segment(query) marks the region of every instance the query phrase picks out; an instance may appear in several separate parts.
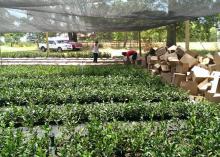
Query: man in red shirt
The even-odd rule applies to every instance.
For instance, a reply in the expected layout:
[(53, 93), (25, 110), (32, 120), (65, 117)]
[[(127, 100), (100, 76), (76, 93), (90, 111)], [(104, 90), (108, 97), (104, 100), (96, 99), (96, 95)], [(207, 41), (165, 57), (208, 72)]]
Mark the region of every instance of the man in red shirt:
[(132, 64), (134, 64), (136, 59), (137, 59), (137, 52), (134, 50), (130, 50), (126, 52), (122, 52), (122, 55), (127, 57), (127, 61), (129, 62), (130, 60), (130, 56), (132, 56)]

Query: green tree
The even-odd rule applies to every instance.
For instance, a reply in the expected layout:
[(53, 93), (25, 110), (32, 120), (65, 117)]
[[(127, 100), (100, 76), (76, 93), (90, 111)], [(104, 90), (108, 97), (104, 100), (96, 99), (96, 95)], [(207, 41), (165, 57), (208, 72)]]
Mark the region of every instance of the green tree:
[(17, 43), (21, 40), (19, 39), (25, 35), (25, 33), (7, 33), (5, 34), (4, 35), (6, 43), (10, 43), (11, 45), (12, 48), (15, 42), (16, 43)]

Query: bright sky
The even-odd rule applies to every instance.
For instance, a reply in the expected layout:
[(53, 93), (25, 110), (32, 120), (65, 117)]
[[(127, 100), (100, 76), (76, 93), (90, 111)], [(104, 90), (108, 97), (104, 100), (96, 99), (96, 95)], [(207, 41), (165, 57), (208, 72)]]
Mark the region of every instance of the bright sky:
[(20, 10), (16, 9), (7, 9), (8, 13), (12, 16), (14, 16), (18, 18), (27, 18), (27, 11)]

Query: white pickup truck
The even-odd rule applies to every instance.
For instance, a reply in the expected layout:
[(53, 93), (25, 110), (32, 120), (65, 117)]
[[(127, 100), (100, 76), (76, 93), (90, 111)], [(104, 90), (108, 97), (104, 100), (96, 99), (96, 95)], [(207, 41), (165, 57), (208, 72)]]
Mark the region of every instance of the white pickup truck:
[[(73, 49), (72, 44), (64, 42), (63, 40), (54, 39), (50, 39), (48, 40), (49, 44), (49, 49), (59, 52), (61, 52), (67, 50), (71, 50)], [(44, 52), (47, 50), (47, 44), (45, 43), (39, 43), (39, 49)]]

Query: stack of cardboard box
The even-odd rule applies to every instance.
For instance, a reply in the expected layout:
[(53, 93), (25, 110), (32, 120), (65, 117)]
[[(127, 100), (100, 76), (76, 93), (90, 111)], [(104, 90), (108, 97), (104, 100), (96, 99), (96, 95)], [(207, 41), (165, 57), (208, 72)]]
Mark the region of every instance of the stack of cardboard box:
[(207, 99), (213, 102), (220, 102), (220, 52), (213, 55), (209, 54), (204, 57), (199, 55), (197, 52), (191, 51), (185, 51), (182, 47), (173, 46), (169, 48), (163, 47), (156, 50), (155, 55), (150, 55), (145, 58), (142, 65), (147, 67), (151, 73), (156, 75), (160, 75), (162, 80), (167, 83), (169, 83), (182, 88), (188, 91), (191, 95), (198, 96), (203, 96)]

